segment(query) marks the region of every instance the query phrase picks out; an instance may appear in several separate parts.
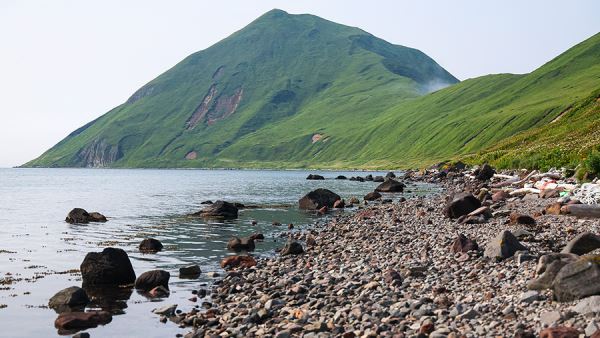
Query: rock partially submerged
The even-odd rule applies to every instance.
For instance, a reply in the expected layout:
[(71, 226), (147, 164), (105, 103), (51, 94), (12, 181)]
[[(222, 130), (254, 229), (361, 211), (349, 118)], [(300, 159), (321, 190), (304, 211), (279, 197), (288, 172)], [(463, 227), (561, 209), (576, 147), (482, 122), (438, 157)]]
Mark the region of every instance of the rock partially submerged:
[(330, 190), (320, 188), (310, 192), (299, 200), (299, 208), (307, 210), (318, 210), (324, 207), (331, 208), (333, 207), (336, 201), (341, 199), (341, 197)]
[(325, 178), (323, 176), (315, 174), (309, 174), (306, 179), (309, 180), (324, 180)]
[(110, 285), (114, 286), (131, 284), (135, 282), (136, 276), (128, 256), (124, 250), (117, 248), (106, 248), (101, 252), (91, 252), (86, 255), (80, 267), (83, 281), (83, 285)]
[(106, 311), (91, 311), (89, 312), (66, 312), (59, 315), (54, 324), (57, 329), (69, 331), (74, 330), (79, 330), (97, 327), (99, 325), (104, 325), (110, 323), (112, 320), (112, 315)]
[(93, 212), (89, 213), (84, 209), (80, 208), (75, 208), (70, 211), (65, 219), (66, 223), (77, 224), (86, 224), (90, 222), (106, 222), (107, 220), (105, 216), (97, 212)]
[(365, 201), (372, 201), (380, 199), (382, 196), (379, 192), (375, 191), (371, 192), (370, 192), (365, 195), (364, 198)]
[(244, 237), (242, 238), (236, 237), (229, 239), (227, 246), (227, 249), (235, 251), (252, 251), (256, 248), (255, 247), (254, 239), (250, 237)]
[(198, 216), (207, 218), (230, 219), (234, 219), (238, 217), (238, 212), (239, 208), (233, 203), (228, 202), (219, 200), (211, 204), (208, 204), (204, 209), (198, 212), (192, 214), (192, 216)]
[(164, 270), (152, 270), (142, 273), (135, 281), (135, 288), (142, 291), (149, 291), (158, 286), (161, 286), (167, 289), (169, 289), (168, 283), (170, 278), (170, 273)]
[(390, 178), (389, 178), (375, 188), (376, 193), (377, 192), (403, 192), (405, 185), (403, 183)]
[(72, 307), (85, 307), (90, 301), (90, 300), (85, 290), (81, 288), (76, 286), (72, 286), (64, 289), (56, 293), (49, 301), (48, 306), (60, 312), (67, 310)]
[(180, 278), (195, 278), (197, 277), (201, 274), (201, 270), (199, 266), (194, 264), (195, 265), (190, 265), (183, 267), (182, 266), (179, 270)]
[(162, 250), (163, 249), (163, 245), (159, 240), (152, 238), (147, 238), (143, 240), (142, 241), (138, 247), (141, 252), (148, 253), (155, 253)]

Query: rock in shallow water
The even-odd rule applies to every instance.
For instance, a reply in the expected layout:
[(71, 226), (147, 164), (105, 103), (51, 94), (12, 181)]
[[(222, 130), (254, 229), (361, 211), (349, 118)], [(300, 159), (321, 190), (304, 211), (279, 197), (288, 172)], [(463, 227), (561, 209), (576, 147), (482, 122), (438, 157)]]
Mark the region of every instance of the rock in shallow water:
[(158, 286), (162, 286), (167, 289), (169, 288), (168, 284), (170, 277), (170, 273), (164, 270), (152, 270), (143, 273), (136, 279), (135, 284), (135, 288), (139, 290), (145, 291), (149, 291)]
[(236, 237), (229, 239), (227, 246), (227, 249), (235, 251), (252, 251), (256, 248), (255, 247), (254, 239), (246, 237), (242, 238)]
[(307, 210), (318, 210), (324, 207), (332, 208), (335, 202), (341, 199), (341, 197), (330, 190), (320, 188), (310, 192), (299, 200), (299, 208)]
[(197, 265), (188, 265), (190, 266), (181, 267), (179, 270), (180, 278), (190, 278), (197, 277), (201, 274), (201, 270), (199, 266)]
[(375, 191), (374, 192), (370, 192), (365, 195), (364, 198), (365, 201), (373, 201), (381, 198), (382, 196), (381, 194)]
[(403, 192), (404, 188), (405, 188), (405, 184), (402, 183), (393, 179), (389, 178), (375, 188), (376, 193), (377, 192)]
[(112, 316), (109, 312), (105, 311), (91, 311), (89, 312), (69, 312), (60, 314), (55, 321), (55, 327), (60, 330), (78, 330), (97, 327), (99, 325), (104, 325), (110, 323), (112, 320)]
[(142, 241), (138, 247), (141, 252), (148, 253), (154, 253), (162, 250), (163, 249), (163, 245), (162, 244), (159, 240), (152, 238), (147, 238), (143, 240)]
[(77, 224), (85, 224), (91, 222), (106, 222), (107, 220), (105, 216), (97, 212), (88, 213), (87, 211), (81, 208), (75, 208), (70, 211), (65, 219), (66, 223)]
[(80, 306), (82, 307), (88, 304), (90, 300), (85, 290), (77, 286), (73, 286), (62, 290), (55, 294), (49, 301), (48, 306), (51, 308), (59, 310), (63, 309), (66, 307), (75, 307)]
[(101, 252), (91, 252), (86, 255), (80, 267), (83, 281), (83, 285), (125, 285), (134, 283), (136, 276), (128, 256), (124, 250), (116, 248), (106, 248)]
[(238, 212), (239, 208), (235, 204), (221, 200), (217, 200), (217, 201), (213, 203), (208, 205), (202, 210), (191, 215), (194, 216), (198, 216), (208, 218), (230, 219), (234, 219), (238, 217)]

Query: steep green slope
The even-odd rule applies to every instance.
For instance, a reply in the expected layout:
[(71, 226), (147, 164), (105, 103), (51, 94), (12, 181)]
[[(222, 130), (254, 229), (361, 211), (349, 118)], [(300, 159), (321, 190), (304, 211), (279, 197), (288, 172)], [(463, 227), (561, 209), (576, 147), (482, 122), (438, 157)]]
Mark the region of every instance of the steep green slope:
[(568, 108), (548, 124), (540, 127), (531, 129), (504, 140), (498, 144), (476, 155), (468, 156), (465, 160), (478, 163), (487, 162), (501, 168), (531, 168), (547, 170), (552, 167), (575, 167), (593, 151), (600, 151), (600, 89), (587, 98)]
[[(328, 126), (323, 132), (332, 136), (328, 144), (316, 144), (308, 151), (287, 151), (293, 146), (279, 141), (286, 138), (284, 132), (296, 125), (311, 124), (302, 116), (277, 123), (247, 137), (224, 151), (220, 159), (230, 158), (260, 166), (273, 159), (269, 165), (278, 166), (278, 161), (309, 166), (378, 168), (420, 165), (478, 152), (520, 132), (547, 126), (545, 130), (552, 130), (560, 125), (550, 124), (555, 119), (574, 107), (579, 105), (600, 88), (600, 34), (596, 34), (529, 74), (519, 75), (508, 74), (490, 75), (468, 80), (422, 97), (403, 101), (362, 126), (358, 131), (344, 132), (344, 126)], [(258, 158), (263, 161), (253, 162), (255, 153), (266, 153), (265, 149), (276, 149), (287, 156)], [(584, 119), (593, 123), (600, 121), (600, 115), (596, 106), (592, 106)], [(518, 145), (514, 142), (506, 144), (508, 148)], [(519, 147), (512, 152), (526, 152)], [(253, 149), (253, 153), (245, 153), (244, 149)], [(318, 102), (313, 109), (319, 110)]]
[[(336, 24), (311, 15), (292, 15), (273, 9), (246, 27), (211, 47), (190, 56), (134, 93), (128, 101), (77, 130), (38, 158), (25, 166), (143, 167), (197, 167), (243, 165), (247, 161), (277, 161), (291, 167), (299, 166), (295, 159), (310, 160), (319, 149), (346, 135), (360, 133), (365, 124), (399, 101), (420, 96), (438, 87), (456, 83), (456, 79), (423, 53), (414, 49), (390, 44), (359, 29)], [(271, 142), (267, 148), (247, 142), (257, 135)]]

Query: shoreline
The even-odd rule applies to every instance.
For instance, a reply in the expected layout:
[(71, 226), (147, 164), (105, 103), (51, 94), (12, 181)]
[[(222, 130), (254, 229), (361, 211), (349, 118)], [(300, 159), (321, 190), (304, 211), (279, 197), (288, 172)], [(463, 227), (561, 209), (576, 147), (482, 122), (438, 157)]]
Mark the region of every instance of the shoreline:
[[(305, 253), (297, 255), (257, 258), (257, 265), (247, 269), (229, 269), (223, 278), (215, 281), (211, 295), (212, 307), (204, 312), (193, 310), (170, 318), (182, 327), (194, 327), (185, 337), (224, 336), (336, 336), (353, 337), (390, 336), (455, 337), (508, 336), (533, 337), (549, 326), (568, 326), (588, 335), (599, 318), (573, 313), (572, 308), (578, 301), (555, 302), (551, 290), (531, 292), (526, 285), (535, 278), (538, 258), (549, 252), (557, 252), (578, 234), (585, 231), (598, 232), (599, 220), (579, 220), (570, 216), (541, 215), (541, 211), (552, 199), (511, 199), (491, 206), (497, 215), (484, 224), (461, 224), (444, 216), (443, 209), (447, 195), (460, 191), (478, 191), (484, 184), (469, 181), (460, 176), (438, 182), (443, 189), (440, 193), (426, 197), (417, 197), (401, 202), (371, 204), (350, 214), (335, 216), (328, 222), (306, 230), (289, 234), (295, 240), (302, 241)], [(492, 260), (484, 256), (484, 248), (500, 232), (506, 230), (519, 234), (518, 239), (529, 250), (500, 261)], [(453, 253), (450, 248), (459, 233), (479, 243), (479, 249), (465, 253)], [(512, 212), (535, 216), (535, 225), (510, 225), (508, 214)]]

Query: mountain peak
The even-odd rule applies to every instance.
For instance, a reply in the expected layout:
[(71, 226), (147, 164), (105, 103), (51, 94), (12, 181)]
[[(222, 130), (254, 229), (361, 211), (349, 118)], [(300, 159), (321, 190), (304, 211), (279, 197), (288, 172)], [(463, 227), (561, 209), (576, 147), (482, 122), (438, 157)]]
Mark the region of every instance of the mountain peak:
[[(340, 136), (334, 126), (346, 125), (348, 129), (360, 129), (363, 120), (373, 118), (397, 101), (422, 95), (430, 83), (455, 84), (456, 79), (433, 60), (418, 50), (391, 44), (359, 29), (339, 24), (310, 14), (291, 14), (279, 9), (273, 9), (222, 41), (189, 57), (138, 90), (122, 105), (93, 122), (75, 131), (56, 147), (43, 155), (39, 161), (50, 159), (52, 166), (158, 166), (158, 162), (168, 166), (204, 166), (210, 161), (227, 158), (251, 137), (271, 133), (276, 124), (289, 132), (286, 136), (287, 145), (301, 152), (310, 152), (313, 144), (328, 145)], [(258, 139), (251, 147), (263, 160), (280, 151)], [(305, 127), (300, 132), (297, 123)], [(268, 136), (267, 143), (274, 139)]]

